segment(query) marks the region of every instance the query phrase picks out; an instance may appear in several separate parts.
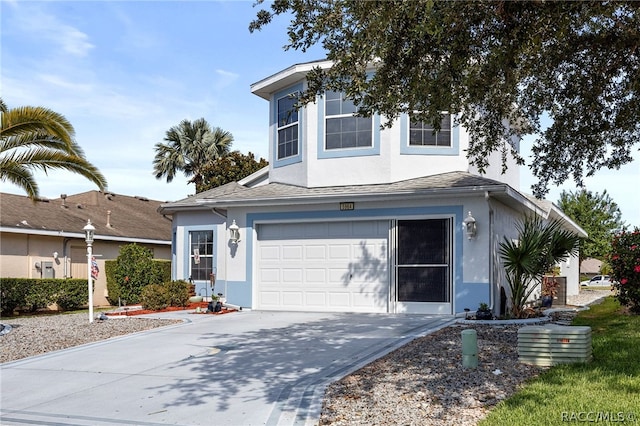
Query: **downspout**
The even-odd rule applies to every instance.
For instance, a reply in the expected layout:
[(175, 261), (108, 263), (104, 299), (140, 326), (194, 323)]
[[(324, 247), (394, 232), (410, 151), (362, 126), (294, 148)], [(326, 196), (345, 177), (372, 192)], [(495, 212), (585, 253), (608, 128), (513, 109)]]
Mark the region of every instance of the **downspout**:
[(67, 249), (67, 245), (71, 240), (71, 238), (65, 237), (63, 240), (63, 247), (62, 251), (64, 264), (63, 271), (63, 276), (65, 279), (68, 278), (68, 260)]
[(489, 236), (488, 240), (489, 248), (488, 252), (490, 257), (489, 268), (489, 272), (490, 308), (493, 313), (494, 309), (494, 303), (495, 299), (494, 286), (495, 285), (494, 278), (494, 264), (493, 241), (494, 213), (491, 207), (490, 196), (489, 191), (485, 191), (485, 199), (487, 203), (489, 210), (489, 227), (488, 232)]

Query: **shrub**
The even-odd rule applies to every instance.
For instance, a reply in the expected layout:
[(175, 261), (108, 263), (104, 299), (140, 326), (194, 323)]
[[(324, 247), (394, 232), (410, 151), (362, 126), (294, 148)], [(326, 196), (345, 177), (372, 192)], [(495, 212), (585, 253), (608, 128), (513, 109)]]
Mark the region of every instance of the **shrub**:
[(152, 250), (136, 244), (129, 244), (121, 247), (114, 271), (113, 278), (118, 286), (118, 295), (109, 295), (112, 301), (118, 297), (130, 304), (140, 303), (142, 289), (149, 284), (156, 284), (164, 282), (162, 268), (158, 263), (153, 260)]
[(189, 295), (189, 288), (190, 284), (182, 279), (177, 281), (169, 281), (164, 284), (167, 292), (167, 302), (169, 306), (183, 307), (188, 305)]
[(26, 298), (26, 294), (28, 290), (29, 282), (33, 280), (14, 278), (0, 278), (0, 303), (2, 314), (12, 314), (15, 309), (25, 305)]
[(631, 313), (640, 314), (640, 229), (636, 227), (633, 232), (624, 231), (619, 234), (614, 236), (612, 243), (612, 250), (609, 256), (608, 261), (612, 269), (612, 274), (615, 280), (614, 286), (617, 291), (617, 298), (621, 305), (628, 307)]
[(144, 309), (155, 310), (160, 310), (166, 308), (168, 305), (168, 298), (167, 287), (163, 285), (155, 284), (149, 284), (142, 289), (141, 294), (141, 304)]
[(562, 228), (562, 222), (555, 220), (546, 222), (537, 217), (527, 217), (515, 225), (519, 235), (517, 243), (505, 237), (500, 244), (499, 253), (505, 269), (505, 274), (511, 295), (511, 315), (516, 318), (520, 318), (524, 313), (524, 306), (532, 293), (542, 281), (544, 274), (556, 264), (571, 255), (577, 254), (580, 240), (578, 236)]
[(62, 280), (58, 288), (56, 302), (60, 310), (74, 310), (82, 308), (88, 304), (88, 282), (84, 279), (65, 279), (67, 280)]
[(80, 279), (38, 279), (16, 278), (0, 278), (1, 309), (3, 314), (10, 314), (17, 309), (23, 309), (33, 312), (38, 309), (45, 308), (55, 303), (62, 309), (66, 310), (79, 308), (87, 304), (88, 300), (87, 287), (87, 281)]

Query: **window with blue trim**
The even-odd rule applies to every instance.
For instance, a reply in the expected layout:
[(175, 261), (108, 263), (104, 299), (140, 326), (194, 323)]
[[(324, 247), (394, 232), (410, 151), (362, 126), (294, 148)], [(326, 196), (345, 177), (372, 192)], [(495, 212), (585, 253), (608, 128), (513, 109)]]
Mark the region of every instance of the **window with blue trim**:
[(358, 111), (357, 106), (350, 100), (346, 98), (344, 93), (328, 91), (325, 94), (325, 150), (335, 150), (349, 148), (369, 148), (373, 146), (373, 121), (371, 117), (357, 117), (353, 115)]
[(431, 123), (419, 120), (410, 119), (409, 130), (409, 145), (412, 146), (437, 147), (452, 147), (451, 128), (451, 114), (445, 113), (440, 124), (440, 130), (436, 131)]
[(295, 106), (298, 99), (298, 92), (277, 99), (277, 159), (280, 160), (298, 155), (298, 121), (298, 111)]
[(213, 271), (213, 230), (203, 230), (201, 231), (189, 231), (190, 257), (190, 277), (194, 280), (210, 280), (210, 275)]

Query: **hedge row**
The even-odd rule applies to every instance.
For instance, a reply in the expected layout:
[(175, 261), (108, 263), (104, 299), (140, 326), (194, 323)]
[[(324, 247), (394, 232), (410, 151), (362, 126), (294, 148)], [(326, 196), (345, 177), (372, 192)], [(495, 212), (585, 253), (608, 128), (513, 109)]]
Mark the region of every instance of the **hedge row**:
[(17, 309), (33, 312), (38, 309), (45, 308), (56, 303), (61, 310), (72, 310), (81, 308), (88, 304), (88, 288), (86, 279), (38, 279), (16, 278), (0, 278), (0, 306), (3, 314), (10, 314)]

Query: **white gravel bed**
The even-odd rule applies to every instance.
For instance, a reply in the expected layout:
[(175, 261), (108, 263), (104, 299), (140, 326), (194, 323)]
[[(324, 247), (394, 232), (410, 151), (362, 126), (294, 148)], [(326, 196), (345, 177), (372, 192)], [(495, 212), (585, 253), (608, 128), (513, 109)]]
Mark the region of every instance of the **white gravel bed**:
[(40, 315), (25, 317), (2, 318), (0, 322), (12, 326), (11, 331), (0, 336), (0, 363), (12, 361), (36, 355), (115, 337), (181, 322), (177, 320), (156, 319), (128, 317), (121, 319), (111, 319), (104, 321), (97, 320), (89, 324), (88, 314), (48, 315)]
[[(327, 388), (321, 414), (320, 425), (347, 425), (387, 426), (398, 425), (439, 425), (468, 426), (475, 425), (500, 401), (512, 395), (529, 379), (537, 375), (546, 368), (519, 364), (517, 350), (517, 329), (528, 324), (498, 326), (465, 324), (452, 326), (413, 341), (406, 345), (332, 384)], [(478, 338), (478, 369), (462, 369), (461, 331), (469, 328), (476, 329)], [(583, 290), (578, 295), (568, 297), (567, 303), (573, 306), (584, 306), (613, 293), (607, 290)], [(560, 323), (569, 323), (576, 311), (556, 312), (552, 317)]]
[[(539, 374), (543, 368), (518, 363), (517, 346), (517, 325), (497, 327), (486, 325), (470, 326), (455, 325), (415, 340), (401, 348), (379, 359), (328, 387), (324, 399), (320, 425), (476, 425), (494, 405), (516, 392), (524, 381)], [(468, 328), (476, 329), (478, 338), (478, 369), (462, 369), (461, 331)]]

